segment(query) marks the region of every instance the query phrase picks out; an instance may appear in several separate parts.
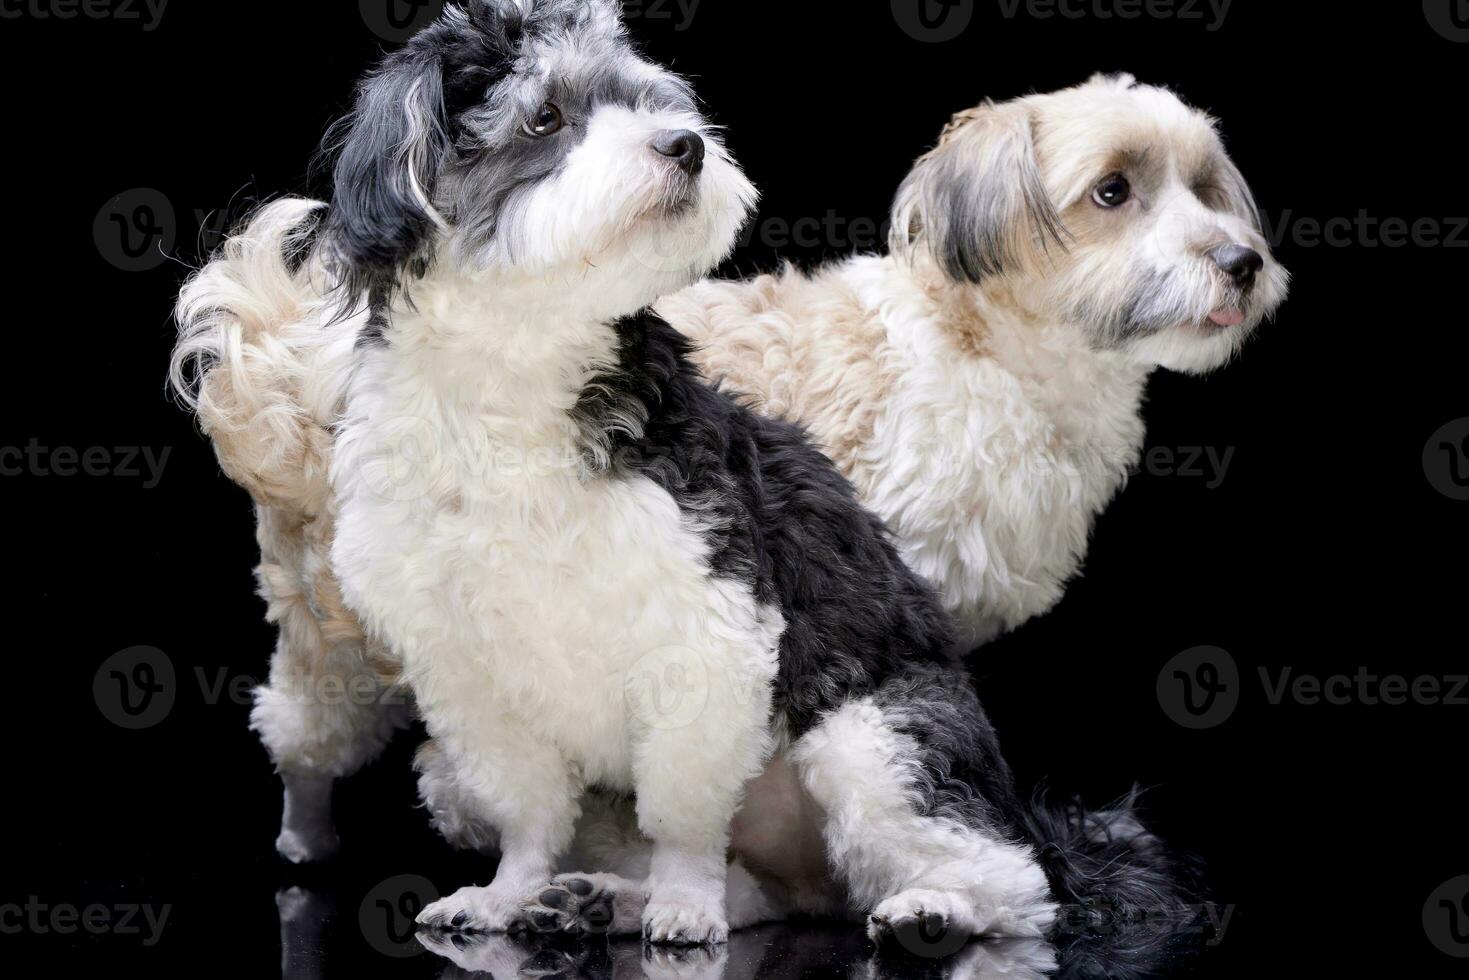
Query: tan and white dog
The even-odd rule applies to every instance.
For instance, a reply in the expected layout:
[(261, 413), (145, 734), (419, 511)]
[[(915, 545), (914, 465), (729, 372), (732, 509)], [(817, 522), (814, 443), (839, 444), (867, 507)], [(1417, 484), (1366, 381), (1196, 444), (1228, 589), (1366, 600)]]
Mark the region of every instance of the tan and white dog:
[(892, 255), (858, 257), (806, 274), (794, 271), (744, 282), (706, 281), (660, 303), (659, 311), (698, 344), (699, 366), (768, 412), (801, 421), (857, 486), (865, 504), (888, 522), (909, 565), (935, 583), (974, 647), (1054, 607), (1082, 563), (1093, 523), (1139, 461), (1145, 433), (1140, 411), (1146, 380), (1157, 367), (1199, 374), (1225, 365), (1286, 298), (1288, 273), (1271, 257), (1248, 186), (1225, 151), (1214, 122), (1164, 89), (1139, 85), (1131, 76), (1097, 77), (1078, 87), (961, 112), (902, 185), (894, 207)]
[[(704, 282), (661, 302), (659, 312), (698, 343), (701, 369), (769, 411), (801, 422), (855, 483), (866, 505), (886, 520), (910, 566), (937, 584), (973, 646), (1052, 607), (1081, 564), (1092, 522), (1138, 461), (1144, 435), (1139, 410), (1147, 377), (1159, 367), (1198, 373), (1224, 365), (1285, 298), (1288, 276), (1271, 256), (1246, 184), (1226, 153), (1213, 121), (1169, 93), (1122, 76), (961, 113), (907, 179), (896, 198), (893, 254), (855, 258), (808, 275), (792, 272), (745, 282)], [(385, 658), (344, 602), (330, 562), (338, 507), (328, 479), (358, 338), (308, 329), (287, 313), (293, 284), (276, 257), (236, 240), (237, 253), (181, 301), (181, 322), (197, 322), (238, 272), (254, 284), (243, 316), (227, 330), (186, 334), (175, 355), (175, 383), (190, 392), (189, 363), (211, 365), (195, 403), (226, 471), (256, 499), (262, 558), (258, 580), (281, 639), (251, 719), (287, 785), (279, 852), (294, 862), (322, 858), (337, 847), (330, 810), (330, 785), (373, 759), (408, 716)], [(482, 823), (459, 808), (458, 774), (432, 742), (420, 756), (424, 792), (438, 829), (467, 847), (493, 844)], [(318, 697), (323, 677), (354, 696)], [(808, 839), (796, 828), (773, 836), (790, 841)]]

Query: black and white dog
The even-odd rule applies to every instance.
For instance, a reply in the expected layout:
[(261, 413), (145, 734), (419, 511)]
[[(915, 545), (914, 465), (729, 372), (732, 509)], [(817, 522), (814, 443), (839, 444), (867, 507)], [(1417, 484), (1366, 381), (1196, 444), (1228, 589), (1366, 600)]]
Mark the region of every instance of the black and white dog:
[[(695, 280), (728, 253), (756, 195), (680, 81), (632, 51), (612, 0), (478, 0), (446, 14), (368, 77), (342, 135), (331, 205), (286, 200), (267, 207), (184, 291), (178, 364), (201, 363), (192, 395), (229, 471), (257, 495), (265, 560), (260, 574), (283, 638), (256, 723), (292, 750), (359, 733), (281, 693), (280, 672), (327, 670), (299, 652), (325, 650), (335, 672), (391, 671), (410, 688), (458, 794), (498, 837), (503, 857), (492, 885), (465, 889), (423, 911), (422, 923), (466, 932), (577, 924), (582, 903), (611, 894), (596, 874), (550, 881), (572, 841), (586, 790), (634, 795), (637, 830), (652, 843), (644, 881), (610, 902), (615, 928), (641, 928), (653, 942), (721, 943), (730, 928), (797, 911), (866, 913), (876, 936), (944, 925), (951, 934), (1043, 935), (1062, 904), (1100, 897), (1121, 908), (1175, 902), (1167, 856), (1128, 812), (1049, 814), (1022, 802), (965, 671), (949, 654), (952, 626), (930, 587), (913, 574), (833, 465), (792, 425), (757, 416), (699, 378), (682, 337), (647, 309), (654, 300)], [(279, 475), (330, 464), (331, 490), (324, 500), (293, 500)], [(340, 625), (336, 609), (366, 625), (363, 637)], [(324, 562), (342, 590), (321, 589)]]

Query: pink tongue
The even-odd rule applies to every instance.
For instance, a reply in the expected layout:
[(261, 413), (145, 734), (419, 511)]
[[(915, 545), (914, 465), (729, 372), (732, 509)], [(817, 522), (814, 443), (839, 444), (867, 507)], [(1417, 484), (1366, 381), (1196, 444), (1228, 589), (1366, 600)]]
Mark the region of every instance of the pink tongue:
[(1245, 321), (1245, 313), (1239, 309), (1231, 308), (1212, 313), (1209, 318), (1212, 322), (1222, 327), (1232, 327), (1240, 325)]

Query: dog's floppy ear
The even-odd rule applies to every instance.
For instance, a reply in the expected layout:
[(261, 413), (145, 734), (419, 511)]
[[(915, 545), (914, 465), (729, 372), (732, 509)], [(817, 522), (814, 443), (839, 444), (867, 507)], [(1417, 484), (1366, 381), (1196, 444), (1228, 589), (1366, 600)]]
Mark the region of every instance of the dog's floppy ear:
[(439, 58), (430, 50), (412, 45), (395, 53), (361, 83), (353, 110), (335, 129), (330, 141), (335, 151), (334, 189), (325, 229), (326, 243), (352, 301), (398, 288), (405, 277), (423, 274), (436, 234), (447, 226), (432, 204), (435, 188), (452, 149), (444, 103), (444, 82)]
[(919, 160), (899, 190), (893, 209), (892, 242), (894, 253), (911, 255), (917, 249), (927, 249), (951, 279), (976, 283), (1030, 263), (1053, 246), (1064, 248), (1064, 229), (1045, 188), (1036, 155), (1029, 111), (1022, 103), (986, 104), (956, 115), (945, 130), (937, 147)]
[(1223, 210), (1236, 216), (1249, 223), (1257, 233), (1264, 234), (1264, 222), (1255, 198), (1246, 179), (1232, 159), (1225, 157), (1221, 165), (1220, 180), (1224, 197)]

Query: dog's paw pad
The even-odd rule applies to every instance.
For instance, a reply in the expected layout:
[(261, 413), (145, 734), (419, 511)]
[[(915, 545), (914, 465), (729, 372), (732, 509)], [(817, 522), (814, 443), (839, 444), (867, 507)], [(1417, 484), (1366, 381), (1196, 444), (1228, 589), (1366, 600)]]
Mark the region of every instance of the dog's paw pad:
[[(609, 876), (563, 875), (554, 879), (534, 896), (522, 903), (518, 920), (537, 933), (604, 934), (617, 931), (616, 905), (619, 888), (632, 888), (631, 884)], [(624, 928), (623, 932), (636, 930)]]
[(574, 901), (574, 896), (570, 891), (557, 888), (547, 888), (540, 893), (537, 900), (541, 905), (554, 910), (563, 910)]

